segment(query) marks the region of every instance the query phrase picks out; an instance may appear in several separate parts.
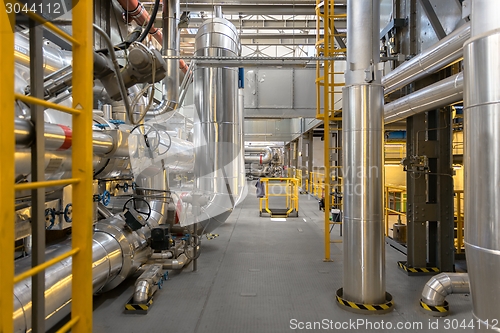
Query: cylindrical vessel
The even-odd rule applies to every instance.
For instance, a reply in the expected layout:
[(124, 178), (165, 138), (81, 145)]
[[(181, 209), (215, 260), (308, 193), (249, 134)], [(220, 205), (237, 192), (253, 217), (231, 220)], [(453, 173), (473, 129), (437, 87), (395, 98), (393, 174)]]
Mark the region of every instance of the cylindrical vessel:
[[(258, 147), (248, 146), (244, 148), (245, 153), (252, 153), (255, 155), (245, 155), (245, 163), (253, 163), (266, 164), (270, 162), (272, 158), (272, 149), (269, 147)], [(256, 156), (255, 153), (260, 153)]]
[(343, 294), (345, 299), (362, 304), (379, 304), (385, 302), (385, 256), (383, 218), (383, 155), (382, 147), (383, 133), (383, 116), (382, 112), (383, 94), (383, 89), (381, 85), (354, 85), (344, 89), (343, 100), (350, 107), (343, 114), (343, 144), (344, 156), (343, 160), (344, 212), (344, 238), (343, 242), (344, 260), (344, 283)]
[(500, 76), (498, 70), (500, 67), (500, 23), (496, 14), (500, 9), (500, 2), (493, 0), (472, 0), (471, 38), (464, 46), (464, 129), (465, 211), (465, 243), (473, 306), (473, 315), (479, 324), (474, 325), (477, 332), (488, 331), (500, 332), (498, 325), (492, 326), (500, 317), (500, 311), (496, 304), (500, 303), (500, 235), (500, 193), (497, 188), (500, 181), (500, 90)]
[(343, 245), (344, 259), (343, 284), (343, 298), (348, 301), (364, 304), (380, 304), (386, 302), (385, 281), (385, 257), (383, 215), (383, 90), (381, 83), (381, 72), (377, 69), (379, 61), (379, 0), (348, 0), (347, 7), (348, 14), (347, 25), (347, 33), (350, 43), (347, 54), (348, 68), (346, 75), (346, 86), (343, 90), (343, 115), (342, 119), (343, 163), (344, 235)]
[[(238, 72), (237, 68), (210, 68), (202, 67), (195, 70), (194, 77), (195, 111), (193, 129), (194, 136), (195, 156), (194, 174), (196, 178), (195, 183), (195, 197), (202, 196), (204, 200), (191, 203), (191, 212), (188, 223), (202, 223), (202, 231), (210, 232), (223, 223), (232, 211), (239, 194), (239, 156), (242, 147), (238, 127)], [(206, 21), (199, 29), (195, 41), (195, 56), (211, 56), (234, 57), (240, 55), (240, 44), (237, 29), (228, 21), (222, 18), (214, 18)]]
[(454, 31), (429, 48), (413, 58), (405, 62), (383, 77), (382, 82), (385, 89), (385, 95), (394, 91), (416, 80), (431, 74), (456, 61), (463, 56), (463, 45), (470, 37), (470, 31), (471, 27), (470, 23), (466, 23), (458, 28)]

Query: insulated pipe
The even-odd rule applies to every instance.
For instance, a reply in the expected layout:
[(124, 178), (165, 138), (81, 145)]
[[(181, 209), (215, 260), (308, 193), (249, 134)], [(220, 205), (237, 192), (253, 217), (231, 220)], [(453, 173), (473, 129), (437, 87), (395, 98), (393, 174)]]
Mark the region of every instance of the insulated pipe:
[[(165, 0), (163, 4), (163, 10), (162, 14), (163, 24), (163, 29), (167, 32), (163, 35), (162, 44), (163, 57), (177, 56), (179, 55), (180, 47), (180, 35), (178, 27), (180, 16), (180, 4), (179, 0)], [(177, 61), (178, 60), (166, 58), (167, 72), (162, 84), (163, 92), (162, 102), (156, 107), (148, 112), (148, 115), (157, 116), (168, 112), (172, 112), (178, 107), (179, 99), (179, 67), (185, 66), (184, 62), (178, 66)]]
[(452, 104), (463, 100), (463, 72), (447, 78), (394, 101), (384, 105), (384, 122), (387, 124), (405, 119), (416, 114)]
[(382, 78), (382, 84), (385, 88), (384, 93), (387, 94), (399, 89), (416, 80), (422, 78), (439, 70), (462, 58), (463, 54), (463, 44), (470, 36), (470, 23), (466, 23), (461, 26), (432, 46), (418, 55), (402, 64)]
[(251, 147), (247, 146), (249, 147), (245, 147), (245, 153), (261, 153), (258, 155), (245, 155), (245, 163), (253, 163), (266, 164), (270, 162), (272, 158), (272, 149), (269, 147)]
[(500, 193), (498, 189), (500, 182), (500, 93), (500, 56), (500, 21), (497, 14), (500, 10), (500, 0), (472, 0), (471, 5), (471, 39), (464, 44), (464, 136), (465, 204), (464, 208), (465, 218), (465, 242), (476, 332), (500, 332), (498, 325), (492, 326), (500, 317), (500, 310), (495, 304), (500, 304), (500, 221)]
[[(194, 74), (195, 113), (193, 127), (195, 154), (194, 172), (195, 176), (195, 188), (191, 196), (185, 196), (184, 207), (190, 211), (184, 218), (180, 219), (181, 225), (196, 223), (203, 224), (197, 229), (203, 232), (211, 232), (225, 221), (232, 211), (239, 194), (239, 178), (242, 174), (238, 162), (242, 147), (238, 130), (238, 101), (237, 97), (238, 81), (238, 68), (196, 68)], [(234, 57), (240, 55), (240, 43), (237, 29), (229, 21), (222, 18), (213, 18), (206, 21), (198, 30), (195, 40), (195, 56), (223, 56)]]
[[(131, 232), (122, 218), (117, 215), (107, 219), (99, 221), (96, 225), (92, 243), (93, 259), (92, 269), (93, 281), (93, 292), (107, 291), (115, 287), (138, 270), (140, 266), (146, 263), (151, 253), (147, 240), (150, 236), (151, 229), (159, 225), (151, 216), (144, 228)], [(72, 258), (70, 257), (45, 270), (45, 303), (47, 328), (50, 328), (67, 316), (71, 309), (71, 290)], [(27, 278), (14, 286), (14, 332), (27, 332), (31, 330), (31, 278)], [(48, 247), (46, 251), (47, 260), (58, 256), (71, 250), (71, 239)], [(16, 275), (31, 268), (30, 258), (26, 258), (16, 261)]]
[[(45, 123), (45, 142), (46, 150), (51, 151), (62, 151), (70, 149), (72, 145), (72, 129), (66, 125)], [(29, 148), (33, 142), (34, 132), (34, 128), (30, 121), (24, 119), (16, 118), (15, 123), (16, 149)], [(105, 155), (113, 151), (114, 141), (111, 136), (103, 132), (93, 131), (93, 150), (94, 154), (101, 156)]]
[[(126, 17), (129, 21), (133, 20), (140, 26), (145, 26), (149, 20), (150, 16), (148, 12), (144, 9), (142, 4), (137, 0), (117, 0), (125, 11), (126, 9)], [(157, 28), (156, 29), (153, 24), (149, 32), (161, 45), (163, 36), (162, 31)]]
[(343, 90), (343, 126), (344, 218), (344, 239), (343, 246), (344, 260), (343, 281), (344, 287), (336, 293), (348, 301), (364, 304), (380, 304), (386, 302), (385, 281), (385, 257), (383, 215), (383, 89), (380, 82), (382, 73), (378, 70), (379, 58), (379, 0), (347, 0), (347, 32), (350, 43), (347, 54), (346, 86)]
[(455, 294), (462, 294), (469, 293), (470, 290), (469, 285), (469, 278), (467, 273), (441, 273), (435, 276), (434, 276), (426, 283), (422, 292), (422, 296), (421, 300), (426, 304), (430, 306), (443, 306), (445, 303), (445, 299), (448, 295)]

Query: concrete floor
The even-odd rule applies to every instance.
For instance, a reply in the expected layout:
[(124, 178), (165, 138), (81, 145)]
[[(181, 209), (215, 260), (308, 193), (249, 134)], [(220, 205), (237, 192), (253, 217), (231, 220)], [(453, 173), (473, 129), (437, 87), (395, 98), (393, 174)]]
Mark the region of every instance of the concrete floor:
[[(284, 221), (273, 221), (269, 218), (260, 218), (253, 183), (249, 187), (250, 194), (234, 211), (225, 224), (216, 231), (220, 236), (216, 239), (203, 241), (197, 272), (192, 272), (190, 265), (181, 272), (170, 274), (170, 278), (156, 295), (148, 315), (131, 315), (123, 313), (123, 306), (132, 295), (134, 280), (127, 281), (114, 290), (94, 298), (94, 332), (139, 332), (240, 333), (293, 332), (297, 331), (317, 332), (329, 330), (360, 332), (441, 332), (458, 324), (459, 332), (473, 332), (471, 327), (461, 328), (460, 324), (472, 321), (472, 302), (470, 295), (452, 295), (447, 298), (450, 304), (451, 313), (448, 317), (436, 319), (420, 312), (418, 303), (423, 286), (430, 277), (409, 277), (397, 267), (397, 260), (405, 260), (405, 256), (387, 245), (386, 252), (387, 291), (393, 295), (396, 306), (390, 314), (369, 316), (350, 313), (339, 308), (334, 297), (335, 291), (342, 286), (342, 244), (332, 244), (332, 262), (323, 262), (323, 213), (319, 211), (317, 201), (307, 195), (300, 195), (299, 218), (289, 218)], [(338, 239), (338, 226), (334, 227), (331, 239)], [(326, 326), (307, 327), (308, 322), (313, 326), (316, 321)]]

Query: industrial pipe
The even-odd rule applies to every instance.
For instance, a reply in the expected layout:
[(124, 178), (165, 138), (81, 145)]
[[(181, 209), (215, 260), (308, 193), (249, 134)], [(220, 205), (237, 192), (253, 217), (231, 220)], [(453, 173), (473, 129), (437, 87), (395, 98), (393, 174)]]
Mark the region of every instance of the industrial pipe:
[(272, 158), (272, 149), (269, 147), (254, 147), (246, 146), (245, 149), (245, 153), (259, 153), (259, 155), (245, 155), (245, 163), (253, 163), (266, 164), (270, 162)]
[(500, 93), (500, 71), (500, 21), (497, 14), (500, 10), (500, 1), (492, 0), (471, 0), (471, 39), (464, 44), (464, 159), (465, 181), (464, 185), (465, 197), (465, 244), (473, 307), (473, 313), (476, 332), (500, 332), (500, 328), (496, 324), (500, 316), (499, 308), (494, 305), (500, 303), (500, 220), (500, 193), (497, 188), (500, 183)]
[[(143, 26), (150, 20), (150, 16), (148, 12), (144, 8), (142, 4), (137, 0), (118, 0), (122, 8), (126, 11), (125, 15), (129, 24), (131, 20), (136, 22), (139, 26)], [(149, 31), (149, 35), (150, 33), (161, 45), (163, 36), (162, 31), (157, 28), (153, 25)]]
[[(93, 293), (112, 289), (138, 270), (147, 260), (151, 254), (147, 240), (150, 236), (151, 229), (158, 226), (158, 222), (151, 216), (143, 228), (133, 232), (128, 227), (123, 219), (119, 216), (114, 216), (96, 223), (92, 244), (93, 262), (92, 266), (93, 284)], [(71, 306), (72, 258), (70, 257), (46, 269), (45, 274), (45, 303), (47, 328), (51, 328), (69, 313)], [(27, 278), (14, 286), (14, 332), (27, 332), (31, 330), (31, 278)], [(71, 250), (71, 238), (61, 243), (47, 247), (46, 260), (54, 258)], [(16, 275), (31, 268), (31, 261), (29, 257), (15, 262), (16, 266)]]
[[(383, 212), (383, 88), (381, 84), (381, 74), (378, 67), (380, 57), (379, 50), (379, 17), (380, 5), (378, 0), (347, 0), (347, 33), (350, 43), (347, 54), (346, 86), (343, 90), (343, 158), (344, 182), (343, 186), (344, 200), (344, 234), (343, 249), (344, 259), (343, 280), (344, 288), (337, 290), (337, 297), (354, 303), (373, 305), (386, 303), (388, 299), (385, 290), (385, 258)], [(339, 300), (338, 305), (344, 306)], [(393, 310), (390, 306), (387, 311)]]
[[(203, 233), (210, 232), (225, 222), (232, 211), (239, 196), (239, 178), (243, 174), (239, 168), (239, 156), (242, 147), (238, 130), (238, 112), (237, 83), (238, 73), (237, 68), (196, 68), (194, 75), (195, 114), (193, 128), (195, 151), (195, 163), (194, 168), (195, 180), (194, 189), (190, 196), (183, 196), (182, 203), (184, 211), (180, 220), (181, 225), (201, 223), (199, 230)], [(232, 23), (222, 18), (207, 19), (199, 29), (195, 41), (195, 56), (223, 56), (234, 57), (240, 55), (240, 43), (237, 30)]]
[(387, 124), (408, 118), (416, 114), (452, 104), (463, 100), (463, 72), (449, 77), (396, 100), (390, 103), (384, 105), (384, 122)]
[(470, 289), (469, 284), (469, 278), (467, 273), (441, 273), (435, 276), (434, 276), (426, 283), (422, 292), (422, 296), (421, 301), (430, 306), (443, 306), (445, 303), (445, 299), (448, 295), (455, 294), (462, 294), (469, 293)]
[(462, 58), (463, 54), (463, 44), (470, 36), (470, 23), (466, 23), (461, 26), (432, 46), (418, 55), (402, 64), (382, 78), (382, 84), (385, 88), (384, 93), (387, 94), (399, 89), (412, 82), (435, 72), (445, 67)]

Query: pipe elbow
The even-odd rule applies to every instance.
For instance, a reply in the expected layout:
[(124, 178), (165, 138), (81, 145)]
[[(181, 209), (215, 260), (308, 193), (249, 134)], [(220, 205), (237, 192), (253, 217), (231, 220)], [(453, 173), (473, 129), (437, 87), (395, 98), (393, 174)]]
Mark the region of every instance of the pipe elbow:
[(142, 280), (144, 281), (138, 281), (135, 287), (133, 299), (135, 304), (141, 304), (146, 303), (149, 297), (150, 291), (150, 285), (148, 281)]
[(446, 297), (451, 294), (464, 293), (468, 293), (470, 288), (468, 274), (466, 273), (442, 273), (433, 277), (426, 283), (422, 292), (422, 301), (429, 306), (439, 306), (444, 305)]

